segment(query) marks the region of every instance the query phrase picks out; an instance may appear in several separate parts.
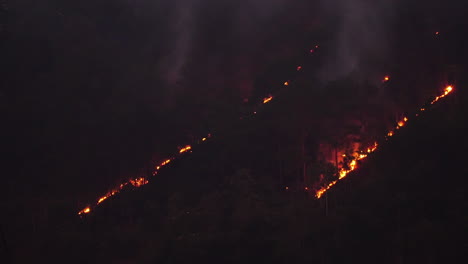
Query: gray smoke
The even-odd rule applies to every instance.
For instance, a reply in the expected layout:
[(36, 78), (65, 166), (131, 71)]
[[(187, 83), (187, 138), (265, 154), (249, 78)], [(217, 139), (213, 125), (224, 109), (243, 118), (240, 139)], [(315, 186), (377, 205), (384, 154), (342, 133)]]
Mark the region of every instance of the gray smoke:
[[(268, 38), (267, 34), (274, 34), (274, 28), (281, 25), (269, 23), (271, 18), (280, 14), (285, 16), (284, 21), (278, 19), (274, 21), (287, 23), (292, 17), (296, 16), (295, 12), (301, 8), (310, 10), (310, 17), (305, 19), (313, 20), (320, 16), (321, 27), (332, 32), (335, 41), (326, 44), (331, 46), (332, 53), (327, 55), (328, 59), (320, 73), (322, 81), (328, 81), (336, 79), (357, 71), (364, 75), (374, 75), (379, 70), (377, 66), (384, 63), (388, 54), (388, 29), (392, 20), (394, 0), (331, 0), (301, 1), (289, 2), (285, 0), (248, 0), (244, 1), (228, 0), (221, 1), (211, 0), (176, 0), (171, 4), (168, 42), (164, 58), (159, 61), (158, 68), (170, 90), (184, 82), (186, 72), (193, 72), (194, 65), (189, 65), (188, 59), (194, 54), (206, 53), (206, 60), (204, 64), (196, 67), (204, 67), (202, 75), (206, 75), (205, 79), (215, 76), (221, 80), (210, 80), (214, 83), (231, 82), (238, 79), (243, 83), (252, 83), (253, 76), (249, 75), (256, 62), (251, 60), (259, 51), (263, 38)], [(209, 28), (214, 26), (209, 23), (200, 23), (207, 13), (224, 21), (228, 25), (221, 31), (212, 34), (225, 34), (219, 38), (221, 42), (227, 38), (237, 50), (242, 50), (240, 55), (230, 61), (223, 56), (230, 57), (229, 53), (216, 52), (211, 53), (211, 47), (206, 47), (202, 32)], [(215, 72), (220, 70), (220, 64), (224, 70), (222, 74)], [(226, 72), (227, 67), (231, 67), (231, 72)], [(296, 10), (289, 13), (284, 10)], [(236, 73), (235, 67), (239, 69)], [(228, 76), (231, 74), (239, 76)]]
[(324, 67), (321, 73), (323, 81), (333, 80), (347, 75), (353, 72), (358, 72), (364, 75), (373, 75), (375, 71), (379, 71), (378, 66), (383, 64), (388, 55), (389, 27), (392, 20), (393, 12), (393, 8), (395, 0), (381, 0), (377, 1), (369, 0), (327, 0), (322, 3), (325, 13), (337, 22), (335, 30), (335, 38), (333, 52), (330, 56), (328, 62)]
[[(216, 22), (211, 21), (207, 23), (202, 22), (208, 14), (217, 17), (225, 23), (230, 24), (221, 32), (212, 33), (225, 35), (220, 37), (220, 42), (227, 38), (232, 38), (232, 47), (243, 48), (248, 48), (246, 43), (258, 32), (261, 32), (261, 25), (279, 10), (288, 1), (284, 0), (249, 0), (245, 1), (229, 0), (222, 1), (212, 0), (176, 0), (171, 6), (171, 14), (169, 17), (169, 30), (170, 34), (164, 58), (160, 61), (158, 67), (161, 74), (169, 87), (176, 87), (183, 81), (188, 59), (194, 53), (207, 52), (202, 34), (207, 28), (216, 27)], [(206, 58), (206, 63), (199, 67), (210, 68), (217, 68), (219, 71), (219, 63), (225, 58), (218, 58), (223, 54), (209, 54), (209, 49)], [(226, 18), (231, 21), (226, 22)], [(225, 55), (230, 56), (227, 52)]]
[(191, 0), (179, 0), (175, 2), (173, 13), (170, 19), (169, 27), (169, 32), (171, 32), (169, 42), (170, 44), (167, 51), (167, 54), (159, 64), (159, 68), (163, 77), (169, 85), (175, 85), (180, 79), (182, 70), (185, 64), (192, 45), (192, 40), (194, 32), (193, 18), (194, 16), (193, 12), (196, 12), (197, 8), (196, 3)]

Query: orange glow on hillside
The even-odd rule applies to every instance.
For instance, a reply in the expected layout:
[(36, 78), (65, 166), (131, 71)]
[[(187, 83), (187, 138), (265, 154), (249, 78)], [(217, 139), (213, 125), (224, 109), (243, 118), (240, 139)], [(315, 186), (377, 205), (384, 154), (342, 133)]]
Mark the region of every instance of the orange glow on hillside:
[(145, 178), (141, 177), (140, 178), (132, 179), (130, 179), (130, 183), (134, 186), (136, 187), (140, 187), (148, 183), (148, 182)]
[(440, 95), (435, 98), (431, 103), (432, 104), (436, 103), (438, 101), (442, 98), (443, 98), (453, 91), (453, 87), (451, 86), (447, 86), (444, 90), (443, 94)]
[(191, 150), (191, 146), (189, 145), (187, 145), (187, 146), (181, 149), (180, 149), (179, 153), (183, 153), (188, 151)]
[(87, 207), (85, 208), (78, 213), (79, 215), (86, 214), (90, 213), (91, 210), (90, 207)]
[[(377, 150), (378, 145), (376, 141), (373, 146), (367, 149), (367, 154), (360, 154), (348, 164), (349, 169), (340, 168), (338, 174), (338, 179), (333, 181), (329, 183), (325, 186), (316, 191), (316, 198), (321, 198), (325, 192), (335, 185), (338, 181), (346, 177), (349, 173), (357, 168), (357, 160), (361, 160), (367, 158), (369, 153), (370, 154)], [(453, 86), (447, 86), (444, 90), (442, 94), (438, 96), (436, 96), (434, 100), (430, 103), (433, 104), (439, 100), (446, 96), (453, 91)], [(408, 117), (403, 117), (403, 119), (397, 122), (395, 129), (399, 129), (401, 127), (405, 126), (408, 121)], [(388, 138), (389, 137), (393, 136), (395, 132), (394, 130), (390, 130), (387, 134)], [(425, 111), (425, 108), (421, 108), (420, 111)], [(415, 115), (418, 116), (418, 114)]]
[[(127, 186), (132, 186), (137, 188), (142, 186), (148, 183), (148, 179), (141, 177), (139, 178), (134, 178), (127, 181), (119, 185), (118, 187), (113, 189), (100, 198), (98, 198), (94, 206), (89, 206), (85, 208), (78, 212), (79, 215), (90, 213), (93, 208), (108, 199), (108, 198), (117, 194), (124, 188)], [(154, 171), (152, 172), (152, 176), (156, 176), (161, 168), (165, 166), (169, 164), (169, 163), (177, 158), (177, 156), (175, 156), (165, 160), (154, 166)], [(178, 154), (181, 155), (184, 153), (190, 153), (192, 150), (192, 146), (188, 145), (187, 146), (179, 150)], [(198, 144), (205, 142), (209, 138), (211, 138), (211, 134), (209, 134), (205, 137), (201, 138), (198, 142)], [(270, 102), (274, 97), (270, 95), (262, 100), (264, 104)], [(283, 86), (290, 86), (290, 80), (283, 82)], [(302, 66), (298, 65), (295, 69), (298, 71), (302, 70)], [(254, 114), (253, 115), (257, 114), (257, 110), (250, 113)], [(315, 49), (310, 49), (311, 54)], [(244, 103), (248, 101), (248, 99), (244, 99)], [(316, 45), (315, 48), (316, 49), (320, 46)], [(288, 187), (285, 188), (288, 189)]]
[[(108, 198), (117, 194), (121, 191), (127, 186), (133, 186), (134, 188), (138, 188), (148, 183), (147, 179), (143, 177), (137, 178), (130, 178), (127, 182), (121, 183), (118, 187), (113, 189), (98, 199), (95, 205), (96, 206), (108, 199)], [(157, 175), (159, 170), (163, 167), (169, 164), (176, 157), (172, 157), (163, 161), (159, 164), (154, 167), (153, 176)], [(192, 149), (192, 145), (186, 145), (185, 147), (179, 150), (179, 155), (190, 152)], [(89, 206), (78, 212), (79, 215), (87, 214), (91, 212), (91, 207)], [(211, 134), (206, 135), (208, 136), (202, 138), (200, 142), (204, 142), (211, 137)]]
[(265, 104), (269, 102), (273, 99), (273, 96), (270, 96), (263, 99), (263, 104)]

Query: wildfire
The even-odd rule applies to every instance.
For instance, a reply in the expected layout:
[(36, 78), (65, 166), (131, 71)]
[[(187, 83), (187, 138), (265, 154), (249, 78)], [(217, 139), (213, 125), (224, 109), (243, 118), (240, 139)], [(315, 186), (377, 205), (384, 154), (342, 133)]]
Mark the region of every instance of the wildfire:
[(350, 172), (354, 171), (357, 167), (357, 161), (365, 159), (365, 158), (369, 156), (367, 155), (377, 150), (378, 146), (378, 142), (374, 142), (374, 143), (371, 147), (367, 148), (367, 154), (363, 153), (361, 153), (351, 161), (348, 165), (349, 169), (340, 168), (338, 172), (338, 179), (331, 182), (327, 185), (323, 187), (316, 192), (316, 196), (318, 199), (321, 198), (324, 193), (332, 187), (340, 180), (346, 177)]
[(447, 86), (444, 90), (443, 94), (440, 94), (442, 95), (436, 97), (431, 103), (432, 104), (433, 104), (442, 98), (443, 98), (453, 91), (453, 87), (451, 86)]
[(79, 215), (84, 214), (90, 213), (91, 210), (90, 207), (87, 207), (85, 208), (78, 213)]
[[(125, 186), (131, 185), (137, 188), (142, 186), (148, 183), (148, 180), (142, 177), (138, 178), (131, 179), (119, 185), (119, 187), (114, 189), (103, 196), (99, 198), (94, 206), (96, 206), (103, 202), (110, 197), (115, 195), (121, 191)], [(154, 167), (154, 171), (152, 173), (153, 176), (157, 175), (159, 170), (163, 167), (170, 163), (170, 162), (176, 158), (176, 157), (166, 159), (159, 164)], [(178, 154), (180, 155), (186, 152), (191, 152), (192, 146), (188, 145), (181, 149), (180, 149)], [(91, 212), (92, 207), (88, 206), (77, 213), (80, 215), (87, 214)], [(274, 97), (270, 95), (262, 100), (264, 104), (270, 102)], [(198, 142), (199, 144), (206, 141), (207, 139), (211, 137), (211, 134), (206, 135), (208, 136), (202, 138)], [(283, 86), (289, 86), (290, 80), (283, 82)], [(303, 68), (300, 65), (296, 67), (297, 72)], [(310, 53), (312, 53), (316, 50), (310, 48)], [(315, 45), (315, 49), (318, 49), (320, 47), (317, 45)], [(254, 110), (253, 115), (258, 114)], [(288, 187), (285, 188), (288, 189)]]
[[(357, 160), (361, 160), (366, 158), (370, 154), (377, 150), (378, 145), (376, 141), (372, 147), (367, 148), (367, 154), (361, 153), (354, 159), (348, 165), (349, 169), (340, 168), (338, 172), (338, 179), (331, 182), (327, 185), (323, 187), (316, 192), (316, 196), (318, 199), (322, 197), (324, 193), (336, 184), (340, 180), (346, 177), (349, 173), (357, 168)], [(434, 97), (436, 98), (430, 103), (433, 104), (453, 91), (453, 86), (447, 86), (444, 91), (441, 95)], [(404, 126), (408, 121), (408, 117), (403, 117), (403, 119), (397, 122), (396, 130)], [(391, 129), (387, 134), (388, 138), (389, 137), (393, 136), (395, 132)], [(420, 108), (420, 111), (425, 111), (425, 108)]]
[(171, 162), (171, 159), (168, 159), (164, 161), (160, 164), (161, 165), (156, 168), (159, 169), (159, 168), (168, 164)]
[(273, 96), (270, 96), (263, 99), (263, 104), (265, 104), (269, 102), (273, 99)]
[[(98, 199), (95, 205), (99, 205), (100, 204), (110, 197), (115, 195), (119, 193), (123, 188), (129, 185), (134, 186), (132, 187), (138, 188), (148, 183), (147, 179), (143, 177), (135, 178), (130, 179), (126, 182), (122, 183), (116, 188), (110, 191), (103, 196)], [(172, 157), (163, 161), (158, 165), (154, 167), (155, 169), (152, 174), (153, 176), (157, 175), (158, 171), (163, 167), (170, 163), (176, 157)], [(186, 145), (185, 147), (179, 150), (179, 155), (192, 150), (192, 145)], [(87, 214), (91, 212), (91, 207), (89, 206), (78, 212), (78, 216), (79, 215)], [(208, 136), (202, 138), (200, 142), (204, 142), (211, 137), (211, 134), (206, 135)]]
[(110, 196), (105, 196), (101, 197), (98, 201), (97, 204), (99, 204), (108, 198)]
[(134, 186), (136, 187), (140, 187), (148, 183), (148, 182), (145, 178), (141, 177), (140, 178), (132, 179), (130, 179), (130, 183)]
[(188, 151), (191, 150), (191, 146), (189, 145), (187, 145), (187, 146), (181, 149), (180, 149), (179, 153), (183, 153)]

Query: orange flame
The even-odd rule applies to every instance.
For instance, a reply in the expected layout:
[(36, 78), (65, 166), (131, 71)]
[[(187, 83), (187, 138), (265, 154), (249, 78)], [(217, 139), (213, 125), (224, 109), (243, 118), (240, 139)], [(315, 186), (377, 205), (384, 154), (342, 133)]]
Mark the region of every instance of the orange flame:
[(78, 212), (80, 213), (78, 213), (79, 215), (86, 214), (90, 213), (91, 210), (90, 207), (87, 207), (82, 210)]
[(191, 150), (191, 146), (189, 145), (187, 145), (187, 146), (181, 149), (180, 149), (179, 153), (183, 153), (188, 151)]
[(108, 197), (107, 195), (102, 197), (98, 200), (97, 204), (99, 204), (108, 198), (109, 196)]
[(148, 183), (148, 182), (145, 178), (141, 177), (139, 178), (134, 179), (130, 179), (130, 181), (129, 181), (132, 185), (136, 187), (140, 187)]
[[(433, 104), (438, 101), (442, 98), (443, 98), (453, 91), (453, 87), (451, 86), (447, 86), (444, 90), (443, 94), (440, 94), (442, 95), (436, 97), (431, 103), (432, 104)], [(423, 111), (422, 109), (421, 111)]]
[[(105, 195), (99, 198), (94, 206), (98, 205), (110, 197), (120, 192), (120, 190), (129, 184), (135, 187), (139, 187), (148, 183), (147, 179), (141, 178), (137, 178), (135, 179), (131, 179), (124, 183), (120, 184), (119, 188), (113, 190), (109, 192)], [(175, 158), (169, 158), (159, 164), (159, 165), (155, 166), (155, 169), (152, 174), (153, 176), (157, 175), (158, 171), (164, 166), (171, 162)], [(187, 146), (179, 150), (179, 154), (190, 151), (192, 148), (189, 144)], [(91, 212), (91, 207), (87, 207), (78, 212), (79, 215)], [(265, 100), (262, 102), (265, 104), (269, 102), (273, 99), (273, 96), (270, 96), (263, 99)], [(200, 142), (204, 142), (211, 137), (211, 134), (208, 134), (207, 137), (203, 137)], [(298, 71), (302, 70), (302, 66), (298, 65), (296, 69)], [(289, 80), (283, 83), (284, 86), (289, 86)], [(315, 49), (320, 48), (316, 44)], [(311, 48), (310, 53), (315, 52)], [(252, 114), (258, 114), (255, 110)], [(288, 189), (288, 187), (285, 188)]]
[[(316, 192), (316, 196), (318, 199), (322, 197), (324, 193), (336, 184), (340, 180), (346, 177), (349, 173), (357, 168), (357, 160), (361, 160), (366, 158), (371, 153), (377, 150), (378, 145), (376, 141), (373, 146), (367, 149), (367, 154), (359, 154), (358, 157), (350, 162), (348, 170), (341, 168), (338, 173), (338, 179), (331, 182), (327, 185), (323, 187)], [(442, 98), (446, 96), (453, 91), (453, 86), (447, 86), (444, 91), (441, 95), (435, 97), (435, 99), (430, 103), (432, 104), (436, 102)], [(409, 118), (405, 117), (397, 123), (396, 130), (404, 126)], [(390, 130), (386, 135), (390, 137), (394, 135), (394, 131)], [(425, 111), (425, 108), (421, 108), (420, 111)]]
[(164, 161), (160, 164), (160, 167), (164, 166), (170, 163), (171, 161), (171, 159), (168, 159)]
[(263, 104), (265, 104), (269, 102), (273, 99), (273, 96), (270, 96), (263, 99)]
[(354, 171), (357, 167), (357, 160), (361, 160), (366, 158), (371, 153), (377, 150), (378, 145), (376, 141), (373, 146), (367, 148), (367, 154), (362, 153), (357, 156), (355, 160), (354, 158), (349, 164), (349, 169), (347, 169), (341, 168), (338, 173), (338, 179), (331, 182), (327, 185), (318, 190), (315, 195), (318, 199), (322, 197), (324, 193), (332, 187), (340, 180), (346, 177), (350, 172)]
[[(147, 179), (143, 177), (138, 177), (140, 178), (134, 178), (130, 179), (126, 182), (120, 184), (119, 187), (114, 189), (98, 199), (95, 205), (98, 205), (110, 197), (115, 195), (121, 191), (124, 187), (130, 184), (134, 187), (138, 188), (148, 183)], [(155, 176), (162, 167), (165, 166), (171, 162), (174, 158), (175, 157), (164, 160), (159, 165), (155, 166), (155, 171), (153, 171), (152, 175)], [(186, 152), (189, 152), (193, 148), (189, 145), (188, 145), (183, 148), (179, 150), (179, 154), (182, 154)], [(86, 214), (91, 212), (91, 207), (87, 207), (78, 212), (79, 215)], [(206, 135), (208, 136), (202, 138), (201, 141), (203, 142), (207, 140), (207, 139), (211, 137), (211, 134)]]

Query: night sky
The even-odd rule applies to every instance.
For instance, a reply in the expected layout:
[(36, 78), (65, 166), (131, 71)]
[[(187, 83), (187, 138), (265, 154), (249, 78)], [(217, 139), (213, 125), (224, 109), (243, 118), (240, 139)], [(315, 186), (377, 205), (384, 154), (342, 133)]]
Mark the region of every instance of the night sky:
[[(2, 0), (0, 7), (0, 106), (2, 127), (0, 135), (3, 155), (3, 201), (14, 201), (19, 205), (29, 201), (69, 208), (71, 215), (82, 204), (94, 199), (122, 180), (135, 175), (152, 161), (159, 161), (181, 147), (227, 123), (238, 115), (242, 104), (257, 102), (279, 87), (313, 46), (320, 45), (313, 75), (321, 86), (313, 89), (326, 89), (327, 84), (353, 73), (363, 76), (376, 85), (386, 73), (401, 75), (402, 87), (393, 91), (396, 95), (407, 94), (401, 105), (415, 107), (421, 100), (419, 96), (426, 88), (410, 88), (412, 83), (434, 83), (441, 76), (432, 76), (432, 65), (462, 63), (460, 58), (466, 55), (462, 30), (466, 24), (464, 1), (331, 0), (314, 1), (258, 0), (239, 1), (195, 0), (99, 0), (63, 1)], [(427, 38), (441, 38), (438, 43), (428, 43)]]

